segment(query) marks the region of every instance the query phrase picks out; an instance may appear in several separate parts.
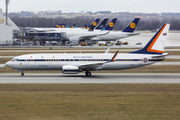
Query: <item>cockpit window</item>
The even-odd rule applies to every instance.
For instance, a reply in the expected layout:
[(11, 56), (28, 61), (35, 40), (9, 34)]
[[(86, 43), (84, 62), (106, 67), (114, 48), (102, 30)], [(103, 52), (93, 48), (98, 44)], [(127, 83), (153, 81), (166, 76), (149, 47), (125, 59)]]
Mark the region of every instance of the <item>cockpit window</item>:
[(12, 59), (12, 61), (18, 61), (18, 59)]

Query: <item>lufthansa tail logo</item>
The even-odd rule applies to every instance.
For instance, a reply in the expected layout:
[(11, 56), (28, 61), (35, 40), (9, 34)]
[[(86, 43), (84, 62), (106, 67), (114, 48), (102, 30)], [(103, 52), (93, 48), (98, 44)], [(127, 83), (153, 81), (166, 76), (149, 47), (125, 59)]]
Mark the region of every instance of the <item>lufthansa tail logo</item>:
[(0, 18), (0, 23), (3, 24), (4, 23), (4, 19), (2, 18)]
[(64, 24), (62, 27), (63, 28), (65, 28)]
[(136, 24), (135, 23), (131, 23), (130, 26), (130, 28), (134, 29), (136, 26)]
[(113, 21), (112, 23), (111, 21), (109, 24), (110, 27), (113, 27), (114, 25)]
[(97, 26), (97, 22), (93, 22), (93, 26)]

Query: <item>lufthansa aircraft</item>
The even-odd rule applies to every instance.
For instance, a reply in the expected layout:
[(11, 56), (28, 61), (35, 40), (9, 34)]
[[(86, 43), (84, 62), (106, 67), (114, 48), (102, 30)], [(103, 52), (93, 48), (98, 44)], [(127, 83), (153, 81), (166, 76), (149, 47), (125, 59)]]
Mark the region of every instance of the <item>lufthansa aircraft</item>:
[(125, 54), (119, 54), (119, 50), (114, 54), (110, 54), (109, 55), (108, 50), (103, 54), (34, 54), (24, 55), (16, 57), (12, 60), (6, 63), (6, 67), (7, 66), (16, 70), (22, 72), (21, 75), (24, 76), (24, 72), (22, 71), (29, 70), (60, 70), (65, 74), (77, 74), (81, 72), (85, 71), (86, 76), (91, 76), (91, 72), (89, 71), (104, 70), (120, 70), (133, 68), (140, 67), (147, 65), (153, 64), (160, 61), (164, 60), (168, 53), (163, 54), (165, 42), (166, 40), (170, 25), (168, 24), (164, 24), (154, 36), (147, 44), (143, 49)]
[[(97, 30), (91, 31), (83, 30), (72, 30), (64, 31), (64, 29), (58, 28), (57, 29), (59, 30), (54, 31), (50, 31), (45, 34), (55, 34), (64, 33), (66, 37), (64, 39), (69, 41), (71, 43), (77, 43), (82, 40), (86, 40), (101, 41), (116, 41), (116, 40), (124, 38), (129, 37), (140, 34), (138, 33), (133, 33), (138, 23), (140, 18), (136, 18), (122, 31), (111, 31), (113, 28), (117, 20), (117, 18), (115, 18), (107, 25), (106, 25), (104, 30)], [(96, 23), (92, 23), (96, 25), (98, 24)]]

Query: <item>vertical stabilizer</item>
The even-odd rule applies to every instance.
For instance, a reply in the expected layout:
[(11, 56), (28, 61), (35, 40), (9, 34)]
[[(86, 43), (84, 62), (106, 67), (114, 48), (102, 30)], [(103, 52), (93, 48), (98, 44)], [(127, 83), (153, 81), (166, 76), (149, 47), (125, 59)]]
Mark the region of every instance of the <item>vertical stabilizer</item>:
[(140, 19), (141, 18), (135, 18), (122, 32), (128, 32), (133, 33), (135, 29), (136, 28), (138, 23)]
[(149, 54), (162, 54), (164, 50), (165, 43), (167, 38), (167, 35), (169, 30), (170, 24), (164, 24), (154, 36), (153, 38), (152, 36), (152, 38), (143, 49), (136, 51), (130, 53), (134, 53)]

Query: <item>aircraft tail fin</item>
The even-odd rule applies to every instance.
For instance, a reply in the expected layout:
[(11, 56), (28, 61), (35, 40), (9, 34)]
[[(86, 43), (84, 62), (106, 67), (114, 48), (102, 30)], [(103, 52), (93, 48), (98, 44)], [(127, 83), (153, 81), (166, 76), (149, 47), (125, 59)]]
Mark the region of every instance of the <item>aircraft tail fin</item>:
[(100, 18), (97, 18), (91, 25), (90, 29), (87, 31), (93, 31), (96, 26), (98, 25)]
[(62, 24), (57, 23), (55, 27), (56, 28), (61, 28), (61, 26)]
[(65, 28), (66, 26), (66, 24), (61, 24), (61, 28)]
[(102, 21), (100, 21), (102, 22), (98, 24), (95, 28), (95, 29), (100, 30), (102, 30), (105, 26), (107, 22), (108, 18), (106, 18)]
[(71, 28), (75, 28), (76, 24), (73, 24)]
[(140, 19), (141, 18), (135, 18), (122, 32), (128, 32), (133, 33)]
[(87, 28), (89, 30), (91, 26), (90, 24)]
[(169, 30), (170, 24), (164, 24), (159, 30), (152, 38), (143, 49), (137, 51), (131, 52), (130, 53), (146, 54), (158, 54), (162, 55), (164, 50), (165, 43), (167, 38), (167, 34)]
[(109, 30), (110, 32), (113, 28), (117, 20), (117, 18), (113, 18), (111, 22), (109, 22), (109, 23), (105, 28), (104, 30)]
[(85, 25), (81, 28), (86, 29), (87, 27), (87, 25)]

